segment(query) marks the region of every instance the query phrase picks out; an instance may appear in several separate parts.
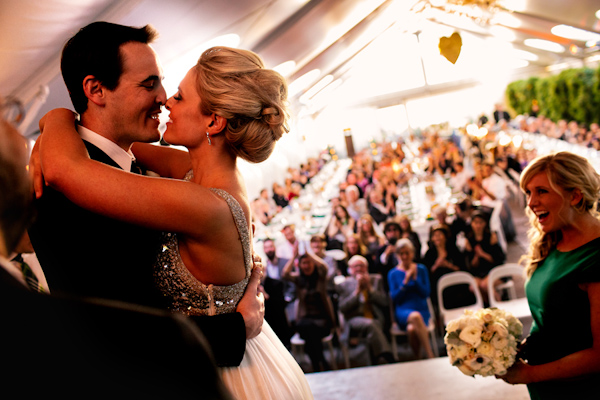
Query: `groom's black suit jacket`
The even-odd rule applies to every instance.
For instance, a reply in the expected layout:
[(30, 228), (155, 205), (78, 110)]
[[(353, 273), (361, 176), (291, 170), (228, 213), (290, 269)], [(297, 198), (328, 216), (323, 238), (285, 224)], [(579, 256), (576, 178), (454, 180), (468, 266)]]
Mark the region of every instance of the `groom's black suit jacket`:
[(2, 384), (5, 393), (17, 393), (24, 398), (98, 399), (117, 398), (187, 398), (226, 399), (231, 398), (219, 377), (216, 366), (206, 343), (197, 327), (185, 317), (160, 310), (105, 300), (84, 300), (58, 295), (51, 296), (32, 292), (0, 266), (0, 308), (3, 324), (0, 334), (2, 361), (4, 365)]
[[(75, 296), (109, 299), (159, 308), (166, 308), (162, 294), (156, 289), (153, 279), (153, 267), (159, 247), (159, 232), (101, 216), (77, 206), (59, 192), (49, 187), (45, 187), (42, 197), (35, 202), (37, 214), (36, 220), (29, 230), (31, 241), (47, 280), (51, 293), (67, 293)], [(208, 340), (219, 365), (228, 366), (240, 365), (245, 349), (245, 326), (240, 313), (210, 317), (193, 317)], [(91, 158), (114, 167), (120, 168), (112, 159), (94, 145), (84, 141)]]

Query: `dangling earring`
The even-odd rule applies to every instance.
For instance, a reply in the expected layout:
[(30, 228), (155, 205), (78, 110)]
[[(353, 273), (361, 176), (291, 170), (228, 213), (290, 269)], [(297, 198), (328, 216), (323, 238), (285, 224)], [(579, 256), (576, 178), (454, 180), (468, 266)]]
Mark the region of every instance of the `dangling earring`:
[(206, 132), (207, 137), (209, 146), (211, 145), (211, 141), (210, 137), (209, 132)]

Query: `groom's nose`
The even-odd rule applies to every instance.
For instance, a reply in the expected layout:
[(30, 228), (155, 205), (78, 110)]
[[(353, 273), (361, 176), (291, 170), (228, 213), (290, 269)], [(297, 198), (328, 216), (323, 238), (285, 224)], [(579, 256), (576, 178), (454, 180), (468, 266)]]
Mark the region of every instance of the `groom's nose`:
[(161, 82), (159, 87), (156, 99), (156, 102), (163, 106), (166, 104), (167, 100), (167, 96), (166, 91)]

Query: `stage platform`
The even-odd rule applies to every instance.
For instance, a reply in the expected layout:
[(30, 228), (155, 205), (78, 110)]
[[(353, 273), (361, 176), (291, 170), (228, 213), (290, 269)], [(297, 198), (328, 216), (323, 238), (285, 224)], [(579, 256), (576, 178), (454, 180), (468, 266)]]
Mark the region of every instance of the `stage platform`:
[(392, 400), (396, 399), (409, 400), (507, 400), (529, 400), (529, 395), (525, 385), (510, 385), (494, 377), (470, 377), (463, 374), (456, 368), (451, 366), (447, 357), (442, 357), (433, 359), (398, 363), (392, 364), (315, 373), (310, 373), (306, 375), (313, 392), (315, 400)]

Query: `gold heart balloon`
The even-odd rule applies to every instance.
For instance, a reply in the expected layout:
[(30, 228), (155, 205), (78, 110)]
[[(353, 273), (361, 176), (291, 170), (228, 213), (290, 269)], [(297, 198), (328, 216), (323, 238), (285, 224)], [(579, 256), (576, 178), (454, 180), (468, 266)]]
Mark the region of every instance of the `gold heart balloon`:
[(449, 61), (454, 64), (458, 58), (461, 50), (462, 42), (461, 36), (456, 31), (449, 37), (441, 37), (439, 41), (439, 46), (440, 54), (444, 56)]

